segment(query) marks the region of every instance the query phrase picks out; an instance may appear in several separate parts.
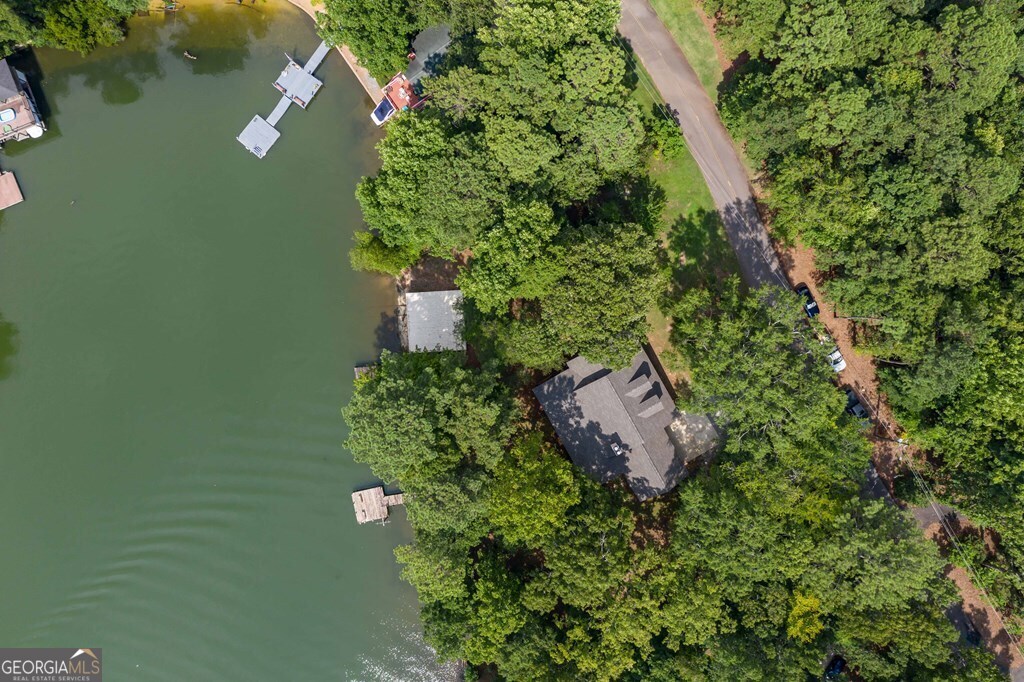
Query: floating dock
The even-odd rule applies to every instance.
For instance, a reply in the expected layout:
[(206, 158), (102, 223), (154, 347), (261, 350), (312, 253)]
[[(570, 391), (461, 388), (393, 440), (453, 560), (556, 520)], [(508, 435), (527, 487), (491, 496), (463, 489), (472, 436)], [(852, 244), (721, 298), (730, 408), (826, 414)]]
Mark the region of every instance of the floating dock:
[(361, 524), (379, 521), (386, 521), (389, 515), (389, 507), (404, 504), (403, 494), (385, 495), (383, 487), (378, 486), (352, 493), (352, 500), (357, 521)]
[(301, 66), (288, 56), (289, 62), (274, 83), (274, 87), (282, 93), (281, 99), (266, 119), (256, 114), (237, 138), (244, 147), (259, 158), (263, 158), (280, 137), (280, 133), (275, 127), (293, 102), (304, 109), (324, 84), (313, 75), (331, 49), (322, 41), (305, 65)]
[(359, 379), (367, 376), (371, 376), (375, 370), (375, 365), (371, 364), (366, 364), (362, 365), (358, 365), (354, 366), (354, 378)]
[(0, 173), (0, 210), (2, 210), (22, 202), (23, 196), (14, 173), (9, 171)]

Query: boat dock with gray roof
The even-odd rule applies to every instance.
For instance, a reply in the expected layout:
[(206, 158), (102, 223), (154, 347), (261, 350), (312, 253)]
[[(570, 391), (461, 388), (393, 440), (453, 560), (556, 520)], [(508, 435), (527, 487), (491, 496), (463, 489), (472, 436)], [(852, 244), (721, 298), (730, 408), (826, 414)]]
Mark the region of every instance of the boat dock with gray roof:
[(304, 109), (324, 84), (312, 75), (328, 54), (331, 49), (322, 41), (305, 65), (301, 66), (290, 57), (288, 64), (274, 83), (274, 87), (282, 93), (281, 99), (266, 119), (256, 114), (236, 139), (248, 150), (259, 158), (263, 158), (280, 137), (280, 133), (275, 127), (293, 102)]

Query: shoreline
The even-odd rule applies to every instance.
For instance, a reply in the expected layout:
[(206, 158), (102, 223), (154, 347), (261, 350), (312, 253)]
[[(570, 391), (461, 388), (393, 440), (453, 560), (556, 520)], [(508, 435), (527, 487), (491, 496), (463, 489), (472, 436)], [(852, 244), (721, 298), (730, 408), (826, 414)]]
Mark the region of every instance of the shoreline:
[[(381, 87), (365, 68), (359, 65), (356, 57), (346, 45), (340, 45), (335, 47), (351, 70), (373, 104), (376, 104), (381, 95)], [(312, 0), (286, 0), (305, 12), (316, 25), (316, 11), (313, 6)]]
[[(379, 83), (371, 76), (367, 70), (358, 64), (358, 59), (347, 46), (340, 45), (335, 48), (349, 67), (364, 90), (373, 105), (377, 104), (382, 96), (382, 89)], [(313, 21), (315, 30), (316, 24), (316, 10), (313, 5), (315, 0), (287, 0), (285, 1), (301, 10)], [(213, 3), (218, 0), (190, 0), (190, 4), (200, 5)], [(150, 12), (155, 10), (151, 1)]]

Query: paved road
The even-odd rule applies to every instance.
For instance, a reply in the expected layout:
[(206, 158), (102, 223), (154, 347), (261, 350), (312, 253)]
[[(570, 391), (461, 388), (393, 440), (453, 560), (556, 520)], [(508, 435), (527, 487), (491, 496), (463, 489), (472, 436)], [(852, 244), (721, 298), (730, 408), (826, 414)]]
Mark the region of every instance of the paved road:
[(635, 54), (647, 70), (664, 100), (676, 114), (686, 142), (702, 173), (723, 221), (728, 238), (737, 256), (744, 279), (752, 287), (769, 284), (790, 288), (766, 230), (758, 214), (745, 168), (733, 145), (731, 138), (721, 122), (715, 105), (708, 96), (695, 73), (671, 35), (664, 26), (646, 0), (623, 0), (619, 32), (630, 42)]
[[(769, 283), (789, 288), (789, 283), (758, 213), (745, 168), (719, 116), (717, 109), (675, 41), (646, 0), (622, 0), (622, 17), (618, 30), (630, 43), (635, 54), (647, 70), (662, 97), (675, 113), (689, 149), (699, 166), (722, 218), (728, 238), (737, 256), (744, 279), (751, 287)], [(1019, 651), (966, 575), (955, 574), (960, 569), (952, 569), (954, 574), (948, 576), (957, 586), (974, 621), (1004, 668), (1008, 668), (1013, 682), (1024, 682), (1024, 670)]]

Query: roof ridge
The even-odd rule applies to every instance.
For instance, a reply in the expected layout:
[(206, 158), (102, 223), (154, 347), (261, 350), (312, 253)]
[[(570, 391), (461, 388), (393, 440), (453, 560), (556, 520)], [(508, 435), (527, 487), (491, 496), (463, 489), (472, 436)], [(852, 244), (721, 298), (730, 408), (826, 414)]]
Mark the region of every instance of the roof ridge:
[(614, 383), (610, 381), (611, 374), (609, 374), (594, 382), (595, 384), (607, 380), (611, 386), (613, 394), (636, 432), (640, 437), (639, 445), (651, 466), (651, 469), (660, 481), (660, 487), (664, 487), (667, 482), (659, 470), (657, 464), (651, 456), (646, 446), (644, 437), (638, 425), (631, 412), (625, 405)]

